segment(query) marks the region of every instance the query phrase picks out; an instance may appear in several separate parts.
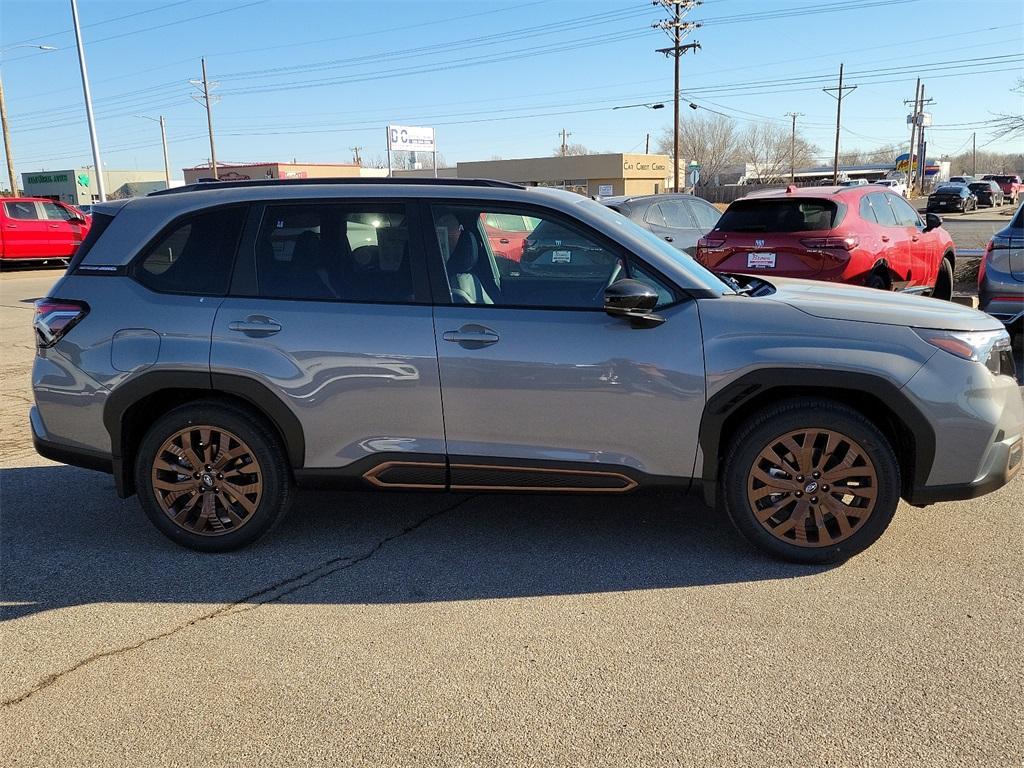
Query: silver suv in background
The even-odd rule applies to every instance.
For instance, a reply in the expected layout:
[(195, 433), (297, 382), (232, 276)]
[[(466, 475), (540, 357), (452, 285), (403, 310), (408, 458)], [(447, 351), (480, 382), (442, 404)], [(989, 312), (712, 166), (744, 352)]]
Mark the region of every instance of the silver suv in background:
[(716, 207), (704, 200), (693, 195), (678, 193), (664, 193), (655, 195), (610, 197), (600, 198), (599, 202), (622, 214), (639, 226), (649, 230), (679, 250), (691, 255), (695, 254), (697, 241), (716, 226), (722, 214)]
[[(866, 548), (885, 530), (902, 497), (917, 505), (982, 495), (1006, 483), (1021, 468), (1024, 413), (1005, 329), (989, 315), (938, 300), (800, 280), (714, 275), (656, 235), (594, 201), (566, 192), (490, 181), (354, 179), (202, 183), (94, 208), (92, 230), (64, 276), (35, 308), (36, 352), (30, 422), (37, 450), (46, 457), (111, 473), (122, 498), (137, 492), (147, 517), (174, 542), (199, 550), (223, 551), (251, 544), (281, 520), (296, 484), (314, 481), (382, 490), (628, 494), (646, 488), (701, 494), (708, 504), (720, 504), (745, 538), (775, 556), (808, 563), (842, 559)], [(495, 216), (518, 216), (531, 227), (520, 253), (500, 269), (485, 226)]]
[(995, 233), (987, 245), (984, 256), (979, 266), (978, 281), (980, 309), (997, 318), (1012, 330), (1024, 333), (1024, 205), (1021, 205), (1007, 226)]

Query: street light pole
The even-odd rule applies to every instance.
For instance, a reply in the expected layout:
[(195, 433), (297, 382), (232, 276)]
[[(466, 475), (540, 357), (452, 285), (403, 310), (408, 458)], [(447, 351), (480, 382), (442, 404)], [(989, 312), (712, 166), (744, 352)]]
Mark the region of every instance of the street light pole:
[(145, 115), (136, 115), (136, 117), (153, 121), (158, 122), (160, 126), (163, 154), (165, 173), (165, 178), (166, 188), (170, 189), (170, 171), (167, 142), (164, 117), (162, 115), (157, 118), (150, 117)]
[[(14, 167), (13, 154), (11, 143), (5, 97), (3, 87), (2, 78), (0, 78), (0, 126), (2, 133), (11, 194), (17, 196), (18, 192), (17, 175)], [(28, 44), (19, 44), (0, 50), (0, 54), (18, 48), (34, 48), (44, 51), (51, 51), (56, 50), (55, 46)]]
[(86, 61), (79, 20), (77, 4), (77, 0), (70, 0), (81, 73), (82, 83), (93, 157), (96, 173), (98, 197), (100, 202), (106, 202), (106, 195), (103, 168), (95, 125)]

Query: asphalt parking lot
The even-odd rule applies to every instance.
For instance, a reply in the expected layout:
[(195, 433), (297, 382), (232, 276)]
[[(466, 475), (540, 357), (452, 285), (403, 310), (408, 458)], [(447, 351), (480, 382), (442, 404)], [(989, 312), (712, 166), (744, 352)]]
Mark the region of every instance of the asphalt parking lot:
[(768, 560), (742, 544), (719, 517), (694, 502), (660, 495), (613, 499), (300, 492), (289, 517), (271, 539), (236, 555), (204, 556), (174, 547), (145, 521), (136, 500), (118, 501), (108, 476), (51, 463), (34, 454), (28, 430), (31, 299), (43, 295), (59, 272), (16, 272), (0, 276), (0, 328), (4, 353), (0, 376), (0, 523), (1, 609), (0, 763), (11, 766), (302, 765), (482, 765), (1019, 766), (1024, 755), (1024, 659), (1019, 649), (1024, 630), (1024, 478), (983, 499), (916, 509), (903, 504), (887, 534), (866, 553), (840, 566), (807, 568)]

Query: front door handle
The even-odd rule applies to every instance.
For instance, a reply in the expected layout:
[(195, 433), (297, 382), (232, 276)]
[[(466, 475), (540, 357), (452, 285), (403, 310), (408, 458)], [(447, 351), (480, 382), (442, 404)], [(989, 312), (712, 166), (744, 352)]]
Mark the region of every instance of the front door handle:
[(880, 238), (882, 242), (888, 242), (890, 241), (890, 237), (886, 235), (881, 235), (881, 238)]
[(253, 336), (257, 337), (273, 335), (281, 331), (282, 327), (277, 321), (272, 318), (261, 315), (251, 315), (240, 321), (233, 321), (228, 324), (228, 328), (232, 331), (244, 333), (249, 336)]
[(664, 238), (665, 241), (669, 242), (673, 242), (674, 240), (674, 238), (670, 235), (666, 235)]
[(510, 242), (508, 238), (500, 238), (499, 241), (500, 244), (509, 244), (509, 242)]
[(914, 242), (918, 242), (919, 240), (919, 236), (915, 235), (912, 236), (912, 241)]
[(457, 343), (468, 349), (478, 349), (498, 342), (500, 338), (498, 333), (486, 327), (475, 324), (467, 324), (457, 330), (445, 331), (442, 336), (445, 341)]

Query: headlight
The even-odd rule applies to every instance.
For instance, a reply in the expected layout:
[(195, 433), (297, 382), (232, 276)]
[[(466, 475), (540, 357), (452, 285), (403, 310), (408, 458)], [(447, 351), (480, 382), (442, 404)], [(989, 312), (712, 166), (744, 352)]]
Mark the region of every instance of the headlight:
[(960, 358), (982, 363), (995, 374), (1015, 376), (1015, 365), (1013, 359), (1009, 334), (1005, 329), (986, 331), (947, 331), (927, 329), (915, 329), (916, 333), (925, 341), (934, 346)]

